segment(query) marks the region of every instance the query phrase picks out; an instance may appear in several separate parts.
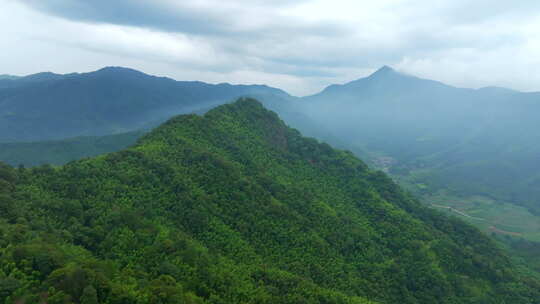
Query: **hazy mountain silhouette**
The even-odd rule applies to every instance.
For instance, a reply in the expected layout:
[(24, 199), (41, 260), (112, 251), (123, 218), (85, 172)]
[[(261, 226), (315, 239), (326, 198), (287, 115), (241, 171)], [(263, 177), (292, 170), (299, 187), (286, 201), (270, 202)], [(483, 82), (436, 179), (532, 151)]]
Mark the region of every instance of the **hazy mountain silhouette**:
[(44, 140), (86, 135), (102, 135), (129, 131), (154, 125), (174, 115), (199, 110), (230, 101), (239, 96), (274, 96), (285, 99), (289, 95), (280, 90), (261, 85), (233, 85), (225, 83), (215, 85), (194, 81), (176, 81), (168, 78), (151, 76), (135, 70), (118, 67), (108, 67), (97, 71), (88, 73), (77, 73), (62, 75), (51, 73), (40, 73), (14, 79), (5, 79), (0, 82), (0, 142)]
[(477, 89), (458, 88), (434, 81), (419, 78), (398, 72), (388, 67), (384, 67), (369, 76), (343, 85), (331, 85), (318, 94), (304, 98), (304, 113), (351, 147), (360, 147), (365, 150), (395, 158), (397, 162), (393, 169), (397, 172), (404, 173), (412, 169), (438, 167), (437, 179), (430, 175), (426, 177), (426, 182), (437, 183), (438, 188), (451, 184), (463, 191), (467, 187), (467, 193), (479, 192), (524, 205), (540, 214), (540, 205), (536, 202), (540, 196), (540, 192), (535, 185), (540, 184), (540, 164), (538, 157), (540, 151), (540, 119), (540, 93), (525, 93), (502, 88), (492, 87)]

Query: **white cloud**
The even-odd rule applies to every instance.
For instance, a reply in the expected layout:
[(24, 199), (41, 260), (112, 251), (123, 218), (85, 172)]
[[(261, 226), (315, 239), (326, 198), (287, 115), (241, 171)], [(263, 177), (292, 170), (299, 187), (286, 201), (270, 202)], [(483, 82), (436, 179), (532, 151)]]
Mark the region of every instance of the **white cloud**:
[(418, 0), (355, 1), (351, 0), (257, 1), (240, 0), (232, 1), (203, 0), (191, 1), (155, 0), (107, 1), (97, 0), (92, 2), (51, 0), (47, 2), (33, 0), (13, 1), (8, 0), (0, 13), (0, 25), (2, 29), (0, 73), (26, 74), (46, 70), (58, 72), (88, 71), (108, 65), (123, 65), (151, 73), (181, 79), (214, 82), (252, 83), (259, 82), (279, 87), (295, 94), (311, 94), (331, 83), (339, 83), (363, 76), (384, 64), (392, 65), (406, 72), (460, 86), (473, 87), (492, 85), (505, 86), (522, 90), (539, 90), (540, 50), (540, 2), (525, 0), (518, 2), (468, 1), (464, 0), (427, 2)]

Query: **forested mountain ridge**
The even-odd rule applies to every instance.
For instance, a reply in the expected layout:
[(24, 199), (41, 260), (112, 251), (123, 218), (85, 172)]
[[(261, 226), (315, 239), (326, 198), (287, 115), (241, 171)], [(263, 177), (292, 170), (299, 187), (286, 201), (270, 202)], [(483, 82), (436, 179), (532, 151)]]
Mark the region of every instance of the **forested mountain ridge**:
[(132, 69), (117, 67), (107, 67), (97, 71), (88, 73), (74, 73), (62, 75), (46, 72), (13, 79), (0, 79), (0, 142), (38, 141), (83, 136), (107, 135), (131, 131), (155, 126), (174, 115), (187, 113), (221, 104), (242, 96), (274, 96), (285, 99), (289, 95), (281, 90), (261, 85), (232, 85), (224, 83), (215, 85), (194, 81), (178, 81), (168, 78), (151, 76)]
[(176, 117), (141, 138), (136, 145), (126, 150), (70, 163), (59, 168), (39, 167), (30, 169), (3, 167), (0, 173), (0, 297), (9, 303), (16, 301), (31, 303), (253, 303), (533, 303), (540, 297), (538, 281), (521, 277), (501, 251), (475, 228), (426, 208), (407, 195), (381, 172), (372, 171), (350, 153), (332, 149), (289, 128), (274, 114), (252, 100), (244, 99), (209, 111), (204, 116), (186, 115)]

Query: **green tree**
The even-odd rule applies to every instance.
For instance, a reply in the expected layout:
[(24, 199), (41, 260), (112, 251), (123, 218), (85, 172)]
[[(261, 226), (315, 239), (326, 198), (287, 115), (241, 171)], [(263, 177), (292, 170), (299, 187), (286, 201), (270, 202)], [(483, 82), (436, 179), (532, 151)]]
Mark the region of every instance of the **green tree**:
[(98, 304), (98, 297), (96, 289), (91, 285), (87, 285), (84, 289), (82, 294), (80, 298), (80, 303), (83, 304)]

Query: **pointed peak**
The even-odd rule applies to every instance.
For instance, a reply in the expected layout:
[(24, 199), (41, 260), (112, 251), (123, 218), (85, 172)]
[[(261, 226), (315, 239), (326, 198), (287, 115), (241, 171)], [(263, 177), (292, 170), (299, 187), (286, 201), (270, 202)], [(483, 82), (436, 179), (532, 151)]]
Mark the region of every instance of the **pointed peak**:
[(378, 75), (384, 75), (392, 73), (396, 73), (396, 71), (392, 68), (386, 65), (384, 65), (372, 74), (371, 75), (371, 76)]

